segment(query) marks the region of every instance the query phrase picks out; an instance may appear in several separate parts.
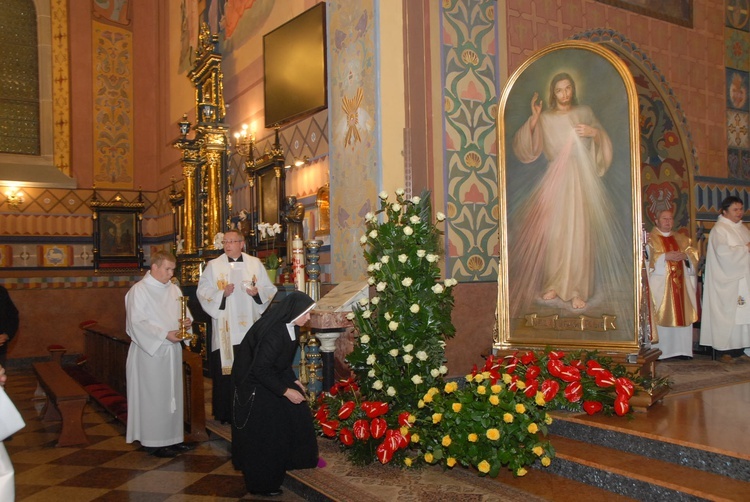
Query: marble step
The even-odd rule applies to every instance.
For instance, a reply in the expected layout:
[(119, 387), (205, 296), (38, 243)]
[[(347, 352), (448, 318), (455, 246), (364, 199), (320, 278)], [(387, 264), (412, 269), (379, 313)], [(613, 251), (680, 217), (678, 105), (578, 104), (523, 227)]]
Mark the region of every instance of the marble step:
[(569, 438), (550, 434), (549, 438), (556, 450), (556, 457), (546, 471), (589, 484), (622, 495), (640, 500), (659, 500), (682, 501), (702, 500), (733, 501), (747, 500), (750, 493), (750, 483), (722, 475), (647, 457), (641, 455)]

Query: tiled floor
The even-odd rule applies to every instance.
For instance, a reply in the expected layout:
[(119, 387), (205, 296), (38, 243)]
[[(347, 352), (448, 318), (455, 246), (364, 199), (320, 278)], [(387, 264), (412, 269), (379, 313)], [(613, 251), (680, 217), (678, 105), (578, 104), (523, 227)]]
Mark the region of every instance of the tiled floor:
[[(30, 371), (20, 373), (10, 371), (6, 388), (28, 425), (5, 444), (16, 470), (16, 501), (33, 502), (138, 501), (149, 502), (172, 501), (221, 501), (257, 499), (246, 492), (241, 474), (233, 469), (230, 458), (228, 442), (216, 436), (191, 451), (172, 459), (157, 458), (140, 451), (137, 445), (125, 443), (124, 426), (110, 417), (97, 404), (87, 405), (82, 421), (91, 444), (84, 447), (55, 447), (60, 428), (59, 423), (43, 424), (37, 416), (45, 400), (35, 397), (36, 379)], [(274, 500), (298, 501), (303, 499), (286, 490), (283, 496)]]

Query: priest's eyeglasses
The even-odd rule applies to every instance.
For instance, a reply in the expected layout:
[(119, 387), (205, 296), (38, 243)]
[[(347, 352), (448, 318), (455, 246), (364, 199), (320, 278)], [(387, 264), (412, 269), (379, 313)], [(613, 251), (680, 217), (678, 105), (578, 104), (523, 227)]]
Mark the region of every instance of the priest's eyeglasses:
[(221, 243), (224, 244), (228, 244), (239, 243), (244, 242), (241, 240), (222, 240)]

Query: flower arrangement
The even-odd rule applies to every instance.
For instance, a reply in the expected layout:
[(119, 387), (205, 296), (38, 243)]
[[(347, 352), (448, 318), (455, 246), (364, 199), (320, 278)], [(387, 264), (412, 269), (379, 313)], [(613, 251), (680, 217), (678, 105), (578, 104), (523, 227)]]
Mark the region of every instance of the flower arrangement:
[[(518, 476), (525, 475), (527, 467), (538, 461), (546, 467), (556, 455), (551, 444), (544, 439), (552, 420), (547, 410), (562, 409), (623, 415), (629, 412), (629, 400), (640, 381), (596, 352), (579, 351), (569, 354), (552, 350), (517, 352), (504, 358), (488, 357), (481, 371), (475, 367), (462, 384), (443, 381), (447, 370), (444, 358), (445, 339), (456, 333), (451, 321), (453, 279), (440, 281), (440, 233), (431, 222), (429, 191), (407, 200), (402, 190), (397, 190), (395, 202), (388, 202), (388, 193), (380, 193), (381, 210), (365, 215), (366, 232), (361, 239), (367, 264), (368, 281), (378, 294), (360, 302), (349, 316), (361, 334), (347, 360), (355, 376), (337, 384), (320, 396), (315, 414), (317, 428), (324, 436), (337, 439), (356, 465), (377, 461), (411, 467), (430, 464), (473, 466), (482, 475), (496, 476), (504, 466)], [(444, 221), (445, 216), (437, 212), (437, 221)]]
[[(260, 239), (264, 240), (268, 238), (272, 238), (282, 232), (282, 226), (278, 223), (273, 223), (259, 222), (257, 228), (260, 233)], [(270, 270), (277, 270), (281, 265), (282, 261), (275, 252), (272, 252), (265, 257), (265, 267)]]

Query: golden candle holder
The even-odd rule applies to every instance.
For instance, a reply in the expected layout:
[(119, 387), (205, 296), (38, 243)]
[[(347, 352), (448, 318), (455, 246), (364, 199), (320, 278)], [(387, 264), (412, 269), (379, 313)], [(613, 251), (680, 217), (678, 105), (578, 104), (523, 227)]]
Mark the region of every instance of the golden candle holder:
[(179, 325), (180, 323), (179, 332), (177, 338), (184, 340), (188, 338), (192, 338), (194, 336), (188, 332), (188, 328), (185, 321), (189, 321), (190, 319), (186, 312), (188, 312), (187, 305), (190, 297), (182, 296), (179, 298), (180, 304), (180, 314)]

